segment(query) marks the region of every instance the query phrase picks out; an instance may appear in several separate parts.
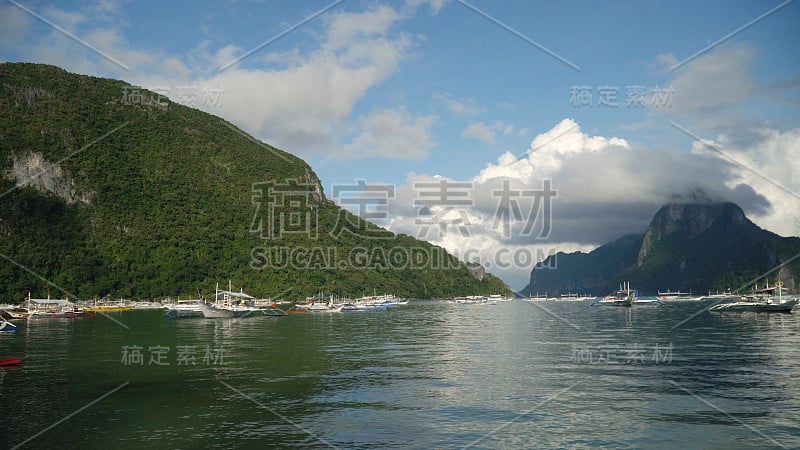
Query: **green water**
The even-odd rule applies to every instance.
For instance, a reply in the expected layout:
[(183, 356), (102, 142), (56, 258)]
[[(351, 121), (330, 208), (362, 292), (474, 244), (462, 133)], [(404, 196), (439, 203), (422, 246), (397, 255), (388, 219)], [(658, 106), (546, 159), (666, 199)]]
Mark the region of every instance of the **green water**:
[[(516, 301), (492, 306), (457, 306), (439, 302), (418, 302), (386, 311), (212, 320), (163, 318), (161, 312), (124, 312), (112, 316), (128, 329), (106, 318), (28, 321), (19, 333), (0, 336), (0, 357), (23, 357), (22, 367), (0, 369), (3, 447), (40, 448), (506, 448), (579, 447), (652, 448), (800, 448), (800, 346), (798, 315), (714, 314), (706, 312), (676, 329), (672, 328), (702, 305), (688, 304), (666, 307), (618, 308), (589, 307), (587, 303), (539, 304)], [(133, 347), (141, 347), (141, 363), (131, 356)], [(163, 351), (161, 365), (156, 365), (159, 346)]]

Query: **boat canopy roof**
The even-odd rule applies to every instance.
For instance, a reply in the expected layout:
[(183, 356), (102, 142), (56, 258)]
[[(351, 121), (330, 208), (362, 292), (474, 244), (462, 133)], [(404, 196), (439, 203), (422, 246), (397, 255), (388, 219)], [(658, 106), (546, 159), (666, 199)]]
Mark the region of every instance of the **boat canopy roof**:
[(68, 300), (62, 299), (30, 299), (31, 302), (38, 305), (49, 305), (70, 306), (75, 304)]
[(254, 299), (254, 297), (249, 295), (242, 292), (238, 292), (226, 291), (218, 291), (216, 294), (217, 299), (222, 298), (226, 296), (229, 298), (248, 299)]

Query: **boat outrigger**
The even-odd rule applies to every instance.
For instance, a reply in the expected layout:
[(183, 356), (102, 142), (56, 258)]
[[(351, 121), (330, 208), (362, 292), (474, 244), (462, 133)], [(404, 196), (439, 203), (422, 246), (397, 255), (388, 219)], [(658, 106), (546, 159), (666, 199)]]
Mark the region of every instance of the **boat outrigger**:
[(0, 332), (15, 332), (19, 330), (18, 326), (7, 320), (5, 313), (0, 316)]

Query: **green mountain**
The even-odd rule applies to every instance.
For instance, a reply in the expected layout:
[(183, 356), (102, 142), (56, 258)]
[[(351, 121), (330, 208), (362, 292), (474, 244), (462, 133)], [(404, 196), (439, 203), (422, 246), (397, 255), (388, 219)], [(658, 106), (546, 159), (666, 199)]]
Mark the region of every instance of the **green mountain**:
[(624, 281), (630, 281), (632, 286), (644, 293), (654, 294), (659, 291), (678, 290), (698, 293), (749, 288), (747, 284), (767, 273), (772, 281), (780, 277), (789, 289), (796, 290), (800, 281), (800, 259), (791, 259), (800, 253), (800, 237), (784, 238), (759, 227), (749, 220), (736, 204), (696, 201), (688, 203), (673, 203), (665, 205), (657, 212), (645, 234), (627, 236), (602, 246), (589, 253), (557, 254), (538, 264), (532, 271), (530, 284), (521, 292), (525, 295), (546, 291), (552, 294), (575, 292), (607, 293)]
[(586, 294), (605, 292), (608, 288), (609, 280), (635, 262), (637, 255), (642, 243), (643, 235), (628, 235), (603, 245), (588, 253), (579, 252), (567, 253), (559, 252), (538, 263), (534, 268), (531, 275), (531, 283), (520, 293), (525, 296), (541, 294), (556, 295), (569, 293)]
[(321, 291), (357, 296), (378, 291), (407, 297), (426, 298), (477, 293), (510, 293), (509, 287), (489, 273), (479, 281), (464, 264), (440, 248), (404, 235), (394, 235), (345, 211), (326, 198), (319, 179), (303, 160), (260, 142), (218, 117), (184, 106), (121, 81), (70, 74), (56, 67), (34, 64), (0, 63), (0, 236), (0, 301), (20, 301), (29, 291), (44, 296), (50, 281), (54, 295), (63, 296), (62, 290), (84, 298), (107, 295), (145, 298), (206, 293), (229, 280), (256, 296), (274, 296), (287, 291), (286, 298), (301, 298)]

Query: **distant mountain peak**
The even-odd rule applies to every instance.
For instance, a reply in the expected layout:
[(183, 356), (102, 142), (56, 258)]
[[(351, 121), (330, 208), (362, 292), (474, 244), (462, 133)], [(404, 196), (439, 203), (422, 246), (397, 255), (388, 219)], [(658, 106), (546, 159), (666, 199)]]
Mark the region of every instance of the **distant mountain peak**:
[(737, 224), (743, 224), (748, 221), (754, 228), (756, 225), (749, 221), (740, 207), (734, 203), (726, 202), (714, 202), (706, 200), (698, 202), (672, 202), (663, 206), (655, 215), (646, 234), (646, 240), (648, 236), (654, 239), (660, 239), (671, 237), (686, 240), (692, 239), (712, 227), (716, 222), (720, 220)]

